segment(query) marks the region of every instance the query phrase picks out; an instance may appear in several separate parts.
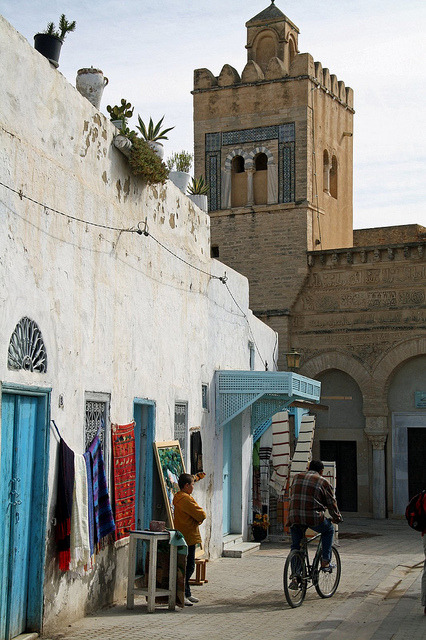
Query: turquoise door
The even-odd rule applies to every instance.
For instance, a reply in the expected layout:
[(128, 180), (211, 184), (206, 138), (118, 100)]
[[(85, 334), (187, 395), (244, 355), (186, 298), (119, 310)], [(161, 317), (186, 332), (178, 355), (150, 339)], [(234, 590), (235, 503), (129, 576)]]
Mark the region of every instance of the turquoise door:
[(223, 427), (223, 535), (227, 535), (231, 530), (231, 502), (232, 458), (232, 450), (231, 427), (230, 422)]
[(134, 403), (136, 470), (136, 501), (135, 509), (136, 529), (148, 529), (152, 516), (153, 488), (153, 468), (154, 462), (153, 445), (155, 429), (155, 405), (153, 401), (139, 399), (135, 399)]
[(2, 393), (1, 467), (0, 486), (0, 530), (3, 534), (0, 539), (0, 637), (8, 640), (25, 631), (39, 631), (41, 625), (46, 503), (46, 463), (47, 407), (46, 396)]

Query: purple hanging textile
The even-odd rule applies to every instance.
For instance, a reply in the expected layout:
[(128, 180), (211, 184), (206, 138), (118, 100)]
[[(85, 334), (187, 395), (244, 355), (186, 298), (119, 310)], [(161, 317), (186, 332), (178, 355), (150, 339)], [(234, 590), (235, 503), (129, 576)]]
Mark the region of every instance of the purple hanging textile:
[(90, 453), (92, 465), (92, 483), (93, 491), (95, 544), (99, 542), (102, 538), (115, 531), (115, 524), (110, 503), (108, 489), (105, 474), (103, 456), (98, 433), (90, 445), (88, 449)]
[(86, 465), (87, 476), (88, 492), (88, 511), (89, 533), (90, 551), (90, 555), (93, 556), (95, 547), (94, 536), (94, 504), (93, 497), (92, 474), (91, 454), (87, 450), (83, 455)]

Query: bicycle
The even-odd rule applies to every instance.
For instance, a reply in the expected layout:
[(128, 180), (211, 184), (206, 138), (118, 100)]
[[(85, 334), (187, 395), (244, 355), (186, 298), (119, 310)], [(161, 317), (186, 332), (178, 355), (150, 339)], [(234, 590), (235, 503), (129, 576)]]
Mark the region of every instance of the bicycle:
[[(300, 550), (292, 550), (287, 557), (284, 567), (284, 574), (283, 578), (285, 598), (292, 609), (298, 607), (302, 604), (305, 597), (309, 582), (313, 583), (309, 586), (314, 586), (318, 594), (322, 598), (329, 598), (333, 596), (337, 589), (340, 581), (341, 573), (341, 562), (339, 553), (334, 543), (332, 546), (332, 555), (330, 567), (321, 568), (322, 549), (321, 540), (321, 533), (308, 540), (305, 535), (300, 542)], [(319, 540), (315, 555), (312, 564), (309, 560), (308, 545), (319, 538)]]

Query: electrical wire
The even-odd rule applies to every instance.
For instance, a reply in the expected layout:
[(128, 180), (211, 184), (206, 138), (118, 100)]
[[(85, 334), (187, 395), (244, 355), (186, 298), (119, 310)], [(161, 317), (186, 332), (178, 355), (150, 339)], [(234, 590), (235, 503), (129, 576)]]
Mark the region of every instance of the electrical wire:
[(268, 364), (262, 357), (261, 353), (254, 337), (248, 317), (238, 303), (228, 286), (226, 273), (222, 276), (217, 276), (197, 267), (175, 253), (155, 237), (148, 229), (147, 219), (143, 222), (139, 222), (137, 226), (128, 228), (115, 227), (92, 222), (76, 217), (53, 208), (30, 197), (24, 194), (22, 190), (16, 190), (0, 181), (0, 185), (18, 195), (22, 201), (24, 199), (42, 207), (45, 211), (50, 211), (67, 218), (84, 224), (113, 231), (134, 233), (152, 238), (157, 244), (174, 257), (193, 269), (210, 277), (209, 278), (218, 280), (224, 284), (230, 296), (246, 321), (248, 326), (250, 337), (259, 355), (261, 361), (266, 370), (268, 369)]
[(36, 200), (26, 195), (20, 190), (16, 190), (0, 181), (0, 185), (11, 191), (19, 196), (21, 200), (25, 199), (44, 208), (45, 211), (50, 211), (70, 219), (76, 221), (89, 225), (105, 229), (122, 232), (129, 232), (136, 233), (140, 235), (144, 232), (137, 227), (125, 228), (114, 227), (93, 222), (82, 219), (60, 211), (55, 209)]

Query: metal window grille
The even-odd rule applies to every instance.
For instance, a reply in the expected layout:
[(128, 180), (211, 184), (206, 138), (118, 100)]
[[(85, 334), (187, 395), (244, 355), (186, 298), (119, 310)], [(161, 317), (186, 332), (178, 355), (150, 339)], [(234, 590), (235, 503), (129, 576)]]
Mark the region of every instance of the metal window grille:
[(43, 339), (41, 332), (38, 326), (34, 321), (27, 317), (23, 317), (16, 326), (10, 340), (8, 351), (8, 368), (14, 370), (23, 369), (27, 371), (45, 373), (47, 369), (47, 356)]
[(187, 403), (176, 403), (175, 406), (174, 429), (174, 439), (179, 441), (185, 466), (186, 469), (187, 463), (187, 430)]
[(108, 401), (102, 400), (86, 399), (85, 408), (85, 451), (99, 431), (99, 435), (102, 451), (104, 455), (105, 463), (107, 454), (106, 447), (106, 435), (108, 412)]
[(204, 410), (208, 410), (208, 385), (206, 384), (202, 384), (202, 407)]

